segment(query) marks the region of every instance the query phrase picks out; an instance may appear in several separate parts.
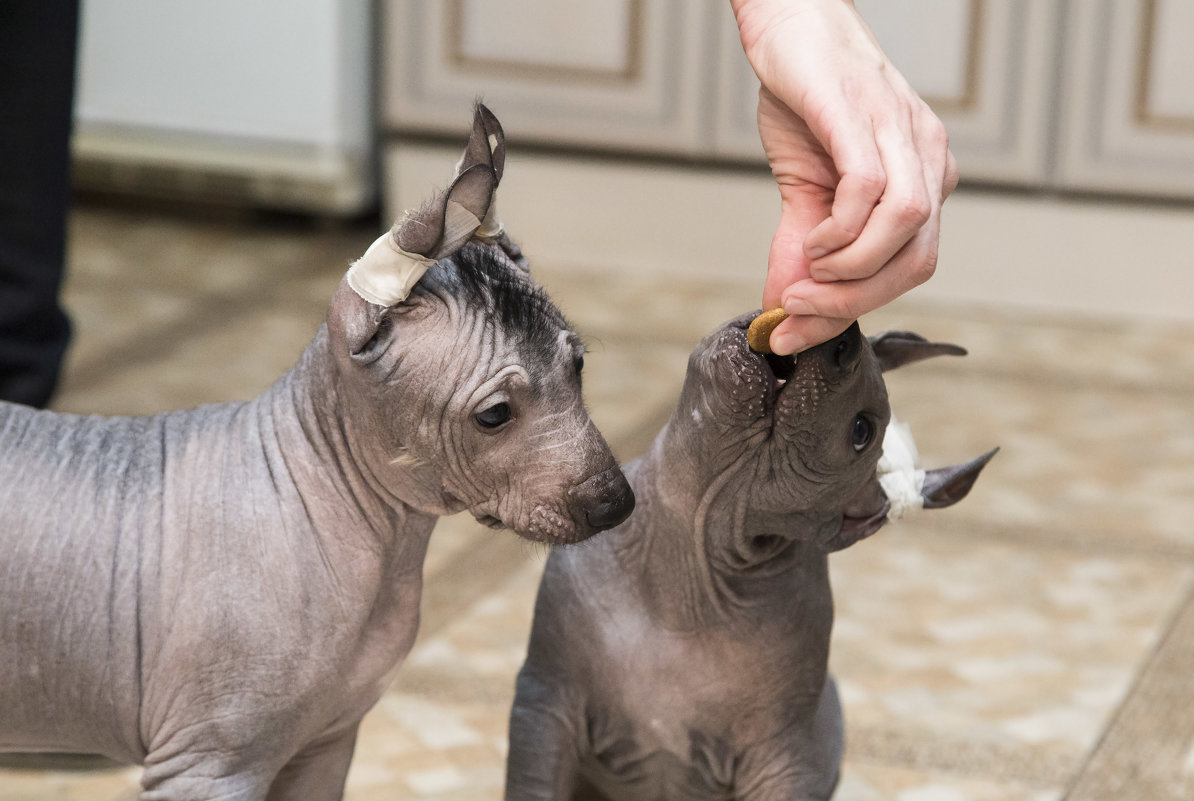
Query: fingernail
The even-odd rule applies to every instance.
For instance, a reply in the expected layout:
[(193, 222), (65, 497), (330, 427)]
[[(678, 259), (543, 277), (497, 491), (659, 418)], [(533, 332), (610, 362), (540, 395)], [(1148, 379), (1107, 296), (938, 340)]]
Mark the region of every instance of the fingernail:
[(820, 246), (815, 246), (806, 250), (805, 253), (806, 257), (810, 260), (816, 260), (828, 254), (828, 249)]
[(800, 316), (817, 315), (816, 310), (806, 300), (798, 298), (791, 298), (783, 303), (784, 311), (791, 316)]
[(800, 336), (792, 332), (785, 332), (773, 335), (770, 342), (773, 352), (779, 355), (789, 355), (804, 349), (805, 343)]

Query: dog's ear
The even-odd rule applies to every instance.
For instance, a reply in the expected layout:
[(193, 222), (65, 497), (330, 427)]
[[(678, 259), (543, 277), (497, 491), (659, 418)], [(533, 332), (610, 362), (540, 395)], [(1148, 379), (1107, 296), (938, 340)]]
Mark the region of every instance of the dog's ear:
[(451, 183), (420, 209), (408, 214), (388, 232), (376, 240), (348, 271), (344, 286), (334, 299), (328, 317), (330, 330), (354, 357), (361, 357), (375, 339), (385, 318), (384, 310), (404, 304), (415, 284), (432, 265), (455, 254), (476, 235), (497, 237), (503, 232), (494, 214), (494, 193), (504, 169), (505, 151), (504, 134), (499, 122), (485, 106), (477, 104), (470, 135)]
[(494, 196), (504, 171), (505, 153), (504, 133), (498, 120), (487, 107), (478, 103), (475, 109), (472, 128), (463, 153), (456, 166), (456, 174), (451, 185), (420, 210), (408, 215), (394, 231), (395, 239), (402, 250), (436, 260), (452, 255), (474, 236), (492, 239), (502, 234), (502, 227), (496, 216)]
[(980, 472), (1000, 449), (996, 448), (965, 464), (929, 470), (925, 472), (925, 478), (922, 494), (925, 509), (934, 509), (948, 507), (964, 498), (973, 486)]
[(504, 171), (505, 151), (504, 132), (498, 120), (488, 108), (479, 102), (475, 108), (472, 130), (464, 152), (455, 170), (458, 175), (477, 164), (484, 164), (492, 168), (499, 184)]
[(870, 345), (878, 358), (883, 371), (891, 370), (907, 364), (940, 355), (964, 356), (968, 353), (963, 347), (947, 343), (933, 343), (912, 332), (898, 331), (888, 331), (869, 338)]
[(495, 171), (487, 164), (475, 164), (464, 169), (453, 181), (451, 185), (418, 211), (410, 214), (391, 232), (401, 251), (421, 256), (433, 262), (454, 255), (480, 229), (489, 209), (497, 183)]

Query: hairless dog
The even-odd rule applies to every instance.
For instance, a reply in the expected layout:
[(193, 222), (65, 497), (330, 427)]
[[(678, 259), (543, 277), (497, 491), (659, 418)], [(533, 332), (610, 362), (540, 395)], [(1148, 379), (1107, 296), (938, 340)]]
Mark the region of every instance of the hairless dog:
[[(894, 502), (946, 507), (965, 496), (991, 453), (963, 466), (919, 473), (886, 469), (880, 458), (890, 413), (882, 371), (926, 356), (964, 351), (902, 332), (866, 340), (855, 324), (842, 335), (796, 357), (761, 356), (747, 348), (748, 314), (721, 327), (696, 346), (677, 408), (647, 454), (626, 468), (639, 508), (627, 522), (580, 548), (556, 549), (550, 554), (540, 588), (526, 663), (519, 676), (510, 729), (506, 801), (601, 799), (616, 801), (787, 801), (828, 798), (836, 785), (843, 744), (841, 710), (827, 665), (833, 610), (826, 556), (878, 531)], [(896, 491), (900, 471), (915, 495), (915, 504)]]
[(581, 402), (580, 340), (527, 270), (527, 264), (493, 215), (492, 198), (504, 166), (505, 142), (496, 118), (479, 105), (467, 148), (450, 187), (377, 241), (340, 282), (323, 325), (294, 368), (257, 399), (139, 418), (78, 417), (0, 403), (0, 750), (82, 751), (144, 765), (142, 799), (335, 799), (341, 796), (359, 722), (390, 682), (415, 638), (426, 544), (437, 516), (467, 509), (484, 523), (548, 543), (576, 542), (625, 519), (634, 504), (628, 484)]

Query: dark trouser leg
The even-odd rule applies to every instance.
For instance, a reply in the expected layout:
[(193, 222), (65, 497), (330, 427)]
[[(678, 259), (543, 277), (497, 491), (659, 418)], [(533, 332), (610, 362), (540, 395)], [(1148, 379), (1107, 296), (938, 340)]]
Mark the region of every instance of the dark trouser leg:
[(78, 17), (78, 0), (3, 0), (0, 4), (0, 399), (44, 407), (52, 394), (71, 329), (58, 300), (64, 265), (66, 215), (68, 203), (69, 155)]

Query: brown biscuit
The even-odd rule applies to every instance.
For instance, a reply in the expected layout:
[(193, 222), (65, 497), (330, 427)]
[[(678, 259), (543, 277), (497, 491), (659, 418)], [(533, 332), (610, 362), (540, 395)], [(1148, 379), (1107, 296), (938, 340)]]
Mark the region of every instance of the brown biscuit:
[(760, 314), (752, 321), (747, 331), (748, 346), (754, 351), (765, 354), (772, 353), (769, 341), (772, 331), (784, 320), (789, 316), (782, 308), (775, 308)]

